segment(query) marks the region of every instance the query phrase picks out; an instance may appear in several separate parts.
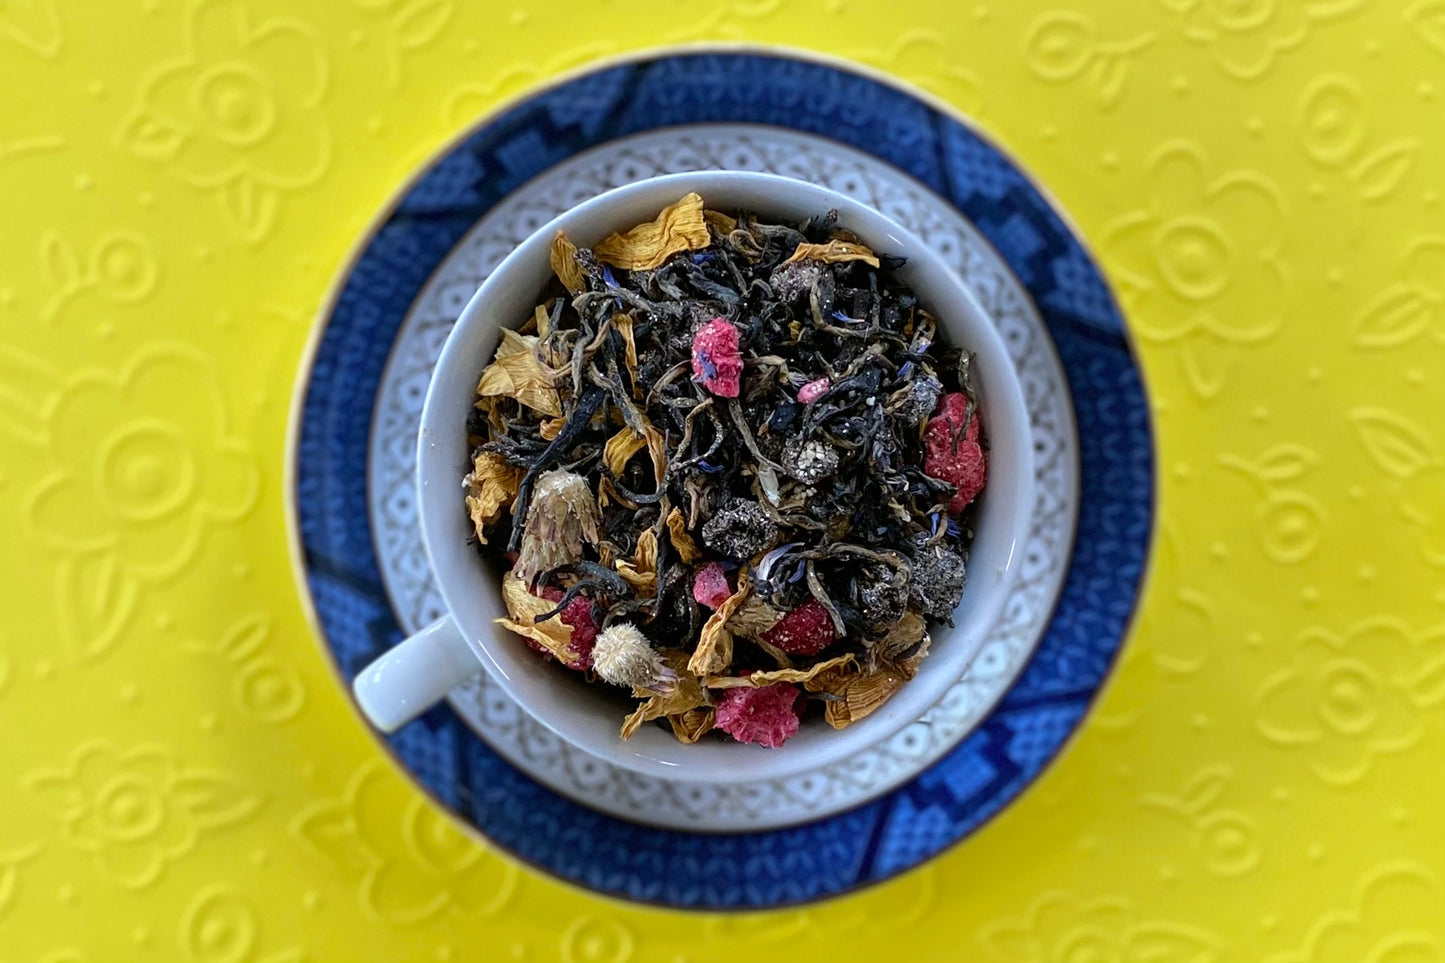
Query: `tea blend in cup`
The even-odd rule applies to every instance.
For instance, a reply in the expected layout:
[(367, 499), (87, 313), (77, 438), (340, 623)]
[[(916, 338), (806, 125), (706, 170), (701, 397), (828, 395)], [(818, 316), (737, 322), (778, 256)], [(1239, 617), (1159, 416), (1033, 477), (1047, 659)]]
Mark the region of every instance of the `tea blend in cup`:
[(473, 465), (462, 486), (481, 552), (506, 556), (504, 624), (542, 654), (600, 684), (625, 687), (640, 703), (621, 725), (623, 738), (654, 721), (688, 744), (715, 730), (739, 740), (777, 749), (812, 711), (836, 729), (869, 715), (913, 676), (929, 649), (928, 621), (949, 620), (962, 595), (976, 499), (985, 486), (988, 456), (966, 351), (937, 345), (937, 321), (893, 275), (902, 260), (874, 252), (824, 212), (797, 226), (708, 209), (691, 193), (649, 221), (581, 250), (560, 232), (551, 245), (555, 281), (520, 330), (507, 332), (481, 377), (468, 429)]

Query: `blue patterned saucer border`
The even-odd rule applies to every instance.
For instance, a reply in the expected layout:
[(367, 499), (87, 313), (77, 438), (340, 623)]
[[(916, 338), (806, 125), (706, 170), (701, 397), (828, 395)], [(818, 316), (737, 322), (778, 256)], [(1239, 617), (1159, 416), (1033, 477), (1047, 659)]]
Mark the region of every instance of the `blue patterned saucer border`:
[(916, 866), (962, 840), (1018, 797), (1068, 741), (1109, 672), (1129, 628), (1146, 562), (1153, 521), (1153, 449), (1146, 395), (1118, 310), (1098, 267), (1046, 198), (1005, 154), (970, 127), (899, 87), (839, 67), (775, 53), (665, 53), (579, 75), (492, 116), (431, 164), (398, 201), (355, 259), (320, 333), (299, 413), (294, 492), (307, 583), (328, 650), (345, 680), (404, 636), (382, 582), (366, 513), (366, 461), (372, 406), (395, 334), (429, 275), (479, 218), (524, 182), (580, 151), (645, 130), (708, 122), (766, 124), (822, 135), (871, 154), (911, 175), (955, 206), (993, 244), (1033, 297), (1067, 374), (1080, 440), (1080, 516), (1073, 554), (1053, 618), (1023, 675), (993, 712), (949, 754), (910, 782), (854, 810), (798, 826), (764, 832), (713, 834), (651, 828), (597, 812), (534, 782), (490, 749), (445, 704), (388, 739), (390, 750), (426, 791), (492, 842), (544, 872), (613, 897), (693, 909), (765, 908), (817, 900), (872, 884)]

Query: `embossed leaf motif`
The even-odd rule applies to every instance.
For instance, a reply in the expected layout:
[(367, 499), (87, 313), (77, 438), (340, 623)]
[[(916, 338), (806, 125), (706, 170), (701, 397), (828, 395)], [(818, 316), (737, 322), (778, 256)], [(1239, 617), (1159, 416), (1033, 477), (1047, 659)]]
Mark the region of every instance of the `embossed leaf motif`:
[(0, 7), (0, 37), (6, 37), (44, 59), (52, 59), (60, 53), (64, 39), (61, 21), (55, 0), (6, 0)]
[(1408, 342), (1423, 332), (1440, 315), (1441, 305), (1429, 298), (1429, 292), (1410, 282), (1402, 282), (1389, 287), (1365, 304), (1354, 323), (1354, 343), (1366, 347), (1390, 347)]
[(204, 770), (179, 768), (168, 751), (158, 746), (143, 746), (123, 752), (104, 742), (81, 746), (65, 769), (36, 771), (24, 780), (26, 787), (44, 799), (63, 824), (62, 838), (73, 848), (90, 853), (103, 873), (126, 887), (141, 888), (157, 882), (167, 866), (190, 853), (201, 835), (227, 828), (249, 817), (263, 801), (229, 776)]
[(1350, 412), (1349, 417), (1356, 436), (1375, 465), (1388, 474), (1401, 479), (1409, 479), (1424, 468), (1440, 461), (1440, 455), (1430, 438), (1416, 425), (1401, 415), (1383, 409), (1360, 407)]
[(1405, 18), (1417, 36), (1445, 56), (1445, 0), (1419, 0), (1406, 8)]
[(327, 857), (358, 877), (360, 903), (371, 916), (395, 924), (415, 924), (445, 912), (460, 916), (485, 916), (497, 912), (510, 898), (517, 882), (515, 865), (462, 834), (450, 820), (398, 780), (385, 775), (371, 763), (359, 770), (342, 799), (325, 801), (304, 811), (293, 824), (293, 830)]
[(1412, 140), (1402, 140), (1381, 147), (1359, 161), (1349, 172), (1349, 176), (1357, 185), (1363, 198), (1370, 201), (1381, 200), (1395, 190), (1412, 169), (1418, 149), (1418, 143)]
[(139, 107), (128, 116), (117, 135), (119, 142), (137, 156), (153, 160), (171, 159), (183, 145), (187, 136), (186, 129), (163, 113), (144, 107)]
[(242, 239), (253, 243), (260, 240), (268, 234), (277, 215), (280, 202), (279, 191), (245, 175), (238, 175), (220, 189), (218, 196), (223, 213), (235, 225)]
[(417, 49), (436, 39), (453, 15), (454, 7), (452, 0), (404, 0), (396, 8), (391, 16), (399, 46), (405, 49)]
[(41, 844), (32, 844), (21, 849), (7, 852), (0, 852), (0, 919), (3, 919), (12, 904), (20, 885), (20, 871), (22, 866), (40, 852)]
[(56, 611), (62, 637), (68, 650), (77, 661), (84, 662), (100, 657), (111, 649), (130, 620), (140, 595), (141, 585), (138, 579), (126, 571), (115, 554), (95, 550), (65, 558), (58, 564), (56, 579)]
[(1261, 455), (1257, 464), (1258, 477), (1268, 482), (1278, 483), (1292, 480), (1300, 476), (1318, 460), (1315, 453), (1300, 445), (1289, 443), (1283, 443), (1270, 448)]

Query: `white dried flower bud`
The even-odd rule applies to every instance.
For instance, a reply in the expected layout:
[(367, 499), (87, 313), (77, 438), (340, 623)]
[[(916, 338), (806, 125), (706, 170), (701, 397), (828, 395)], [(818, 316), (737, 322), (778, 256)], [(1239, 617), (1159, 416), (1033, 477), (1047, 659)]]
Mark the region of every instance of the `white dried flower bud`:
[(542, 572), (583, 559), (583, 541), (595, 545), (599, 540), (600, 516), (595, 496), (586, 479), (578, 474), (561, 470), (551, 470), (538, 477), (527, 511), (518, 560), (514, 568), (517, 575), (530, 585)]
[(675, 687), (679, 678), (677, 673), (665, 663), (640, 630), (630, 623), (615, 623), (598, 635), (592, 653), (594, 671), (601, 678), (613, 684), (664, 693)]

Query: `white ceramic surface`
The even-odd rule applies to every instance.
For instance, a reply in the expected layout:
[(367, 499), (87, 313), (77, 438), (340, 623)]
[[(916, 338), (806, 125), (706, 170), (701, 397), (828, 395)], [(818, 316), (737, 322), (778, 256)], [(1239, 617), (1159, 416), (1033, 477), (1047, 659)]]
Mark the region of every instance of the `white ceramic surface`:
[(442, 344), (469, 297), (513, 248), (553, 216), (613, 186), (672, 171), (722, 167), (773, 172), (829, 186), (887, 214), (916, 233), (965, 279), (1004, 339), (1028, 401), (1037, 492), (1019, 579), (982, 648), (961, 678), (916, 721), (846, 758), (781, 778), (741, 778), (725, 784), (698, 784), (677, 773), (655, 778), (606, 762), (558, 738), (519, 707), (499, 681), (485, 674), (451, 692), (450, 704), (475, 732), (508, 761), (545, 785), (594, 807), (636, 821), (688, 829), (733, 830), (764, 829), (816, 818), (850, 808), (905, 781), (948, 751), (984, 717), (1020, 673), (1047, 622), (1065, 572), (1077, 510), (1076, 438), (1061, 367), (1035, 308), (997, 253), (957, 211), (898, 169), (823, 138), (755, 125), (709, 124), (638, 135), (612, 142), (568, 159), (500, 201), (439, 264), (400, 328), (377, 396), (368, 463), (368, 511), (383, 579), (402, 627), (415, 632), (439, 616), (443, 606), (422, 547), (415, 500), (415, 440), (423, 397)]
[[(536, 232), (503, 261), (470, 300), (442, 349), (424, 405), (418, 451), (417, 496), (424, 543), (450, 619), (468, 645), (524, 709), (566, 741), (603, 760), (652, 776), (682, 773), (691, 781), (726, 783), (738, 778), (781, 778), (843, 758), (895, 732), (919, 716), (962, 675), (1001, 610), (1017, 570), (1033, 500), (1033, 455), (1025, 398), (1002, 338), (957, 275), (919, 240), (874, 210), (825, 188), (767, 174), (715, 170), (668, 175), (619, 188), (577, 206)], [(552, 236), (562, 228), (580, 245), (589, 246), (613, 231), (652, 218), (658, 210), (689, 192), (700, 193), (710, 206), (796, 222), (822, 211), (839, 210), (839, 222), (874, 248), (908, 258), (898, 275), (936, 314), (949, 339), (977, 353), (977, 390), (991, 445), (989, 486), (979, 504), (968, 586), (951, 627), (935, 626), (933, 650), (916, 677), (880, 710), (845, 730), (835, 731), (818, 721), (807, 725), (784, 748), (770, 752), (725, 740), (683, 745), (657, 727), (644, 727), (629, 741), (618, 738), (619, 702), (607, 688), (577, 685), (492, 622), (503, 614), (496, 574), (470, 544), (458, 486), (469, 465), (465, 426), (479, 375), (500, 340), (500, 329), (525, 319), (551, 274), (548, 256)], [(380, 726), (392, 729), (465, 678), (459, 647), (444, 629), (431, 629), (403, 643), (357, 676), (356, 691), (363, 709)]]

